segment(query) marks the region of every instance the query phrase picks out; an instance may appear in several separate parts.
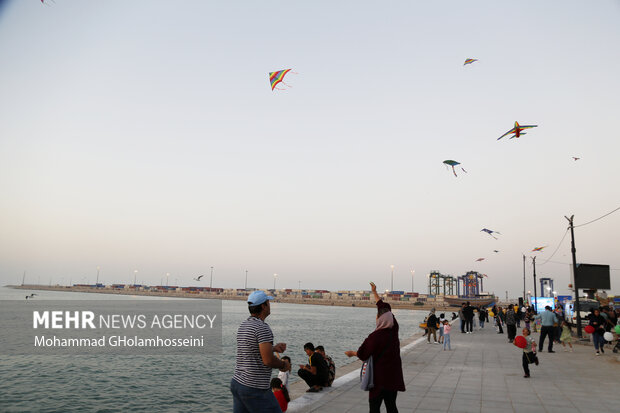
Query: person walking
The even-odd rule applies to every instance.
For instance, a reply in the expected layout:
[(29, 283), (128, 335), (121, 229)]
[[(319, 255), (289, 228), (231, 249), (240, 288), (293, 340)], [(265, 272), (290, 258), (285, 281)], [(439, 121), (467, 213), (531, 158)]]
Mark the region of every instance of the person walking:
[(482, 307), (481, 307), (479, 311), (479, 324), (481, 329), (485, 328), (484, 327), (485, 322), (488, 317), (488, 313), (486, 309)]
[(503, 327), (502, 329), (503, 319), (504, 315), (501, 306), (498, 306), (496, 311), (495, 314), (496, 325), (498, 328), (498, 334), (503, 334)]
[(231, 381), (230, 388), (233, 398), (233, 413), (280, 413), (281, 409), (271, 389), (270, 383), (272, 368), (286, 371), (290, 369), (290, 365), (287, 361), (279, 359), (273, 352), (281, 353), (286, 350), (286, 343), (273, 344), (273, 332), (265, 320), (270, 314), (270, 301), (274, 298), (261, 291), (254, 291), (249, 296), (247, 300), (250, 317), (243, 321), (237, 331), (237, 342), (236, 363), (233, 377)]
[(592, 333), (592, 337), (595, 349), (596, 355), (598, 356), (600, 355), (599, 350), (600, 348), (600, 352), (604, 353), (604, 346), (605, 342), (604, 337), (606, 320), (600, 313), (600, 309), (594, 309), (592, 314), (590, 314), (589, 319), (590, 317), (589, 324), (596, 330)]
[(529, 378), (530, 376), (529, 364), (534, 363), (538, 366), (539, 362), (535, 350), (536, 344), (531, 335), (531, 331), (527, 328), (522, 329), (522, 333), (526, 340), (526, 346), (523, 350), (522, 361), (522, 365), (524, 372), (524, 378)]
[(514, 306), (509, 305), (507, 310), (506, 317), (506, 322), (508, 341), (511, 344), (516, 336), (517, 327), (516, 326), (516, 315), (514, 311)]
[(449, 321), (445, 319), (443, 321), (443, 327), (444, 331), (443, 336), (444, 337), (443, 344), (443, 350), (445, 351), (447, 346), (449, 351), (450, 349), (451, 351), (450, 333), (451, 329), (451, 325)]
[(379, 413), (381, 405), (384, 401), (387, 413), (398, 413), (396, 401), (398, 391), (405, 391), (401, 357), (400, 356), (399, 327), (389, 304), (383, 302), (377, 294), (375, 284), (371, 283), (372, 291), (375, 297), (377, 308), (376, 329), (364, 341), (357, 351), (346, 351), (345, 355), (352, 357), (356, 356), (362, 360), (368, 360), (372, 355), (373, 359), (373, 376), (374, 386), (369, 392), (369, 401), (370, 413)]
[(558, 323), (558, 319), (556, 315), (552, 310), (550, 306), (545, 306), (545, 311), (535, 317), (535, 319), (541, 319), (541, 329), (539, 343), (539, 352), (542, 352), (544, 344), (545, 339), (548, 335), (549, 340), (548, 349), (548, 353), (554, 353), (553, 349), (555, 328), (554, 324)]
[(466, 323), (465, 329), (468, 334), (472, 334), (473, 332), (474, 307), (470, 305), (470, 302), (467, 302), (465, 308), (463, 309), (463, 313), (465, 317)]
[(427, 340), (430, 345), (430, 339), (432, 333), (434, 341), (435, 344), (439, 344), (436, 337), (437, 327), (438, 320), (435, 314), (435, 310), (434, 308), (430, 310), (432, 311), (431, 312), (427, 318), (427, 325), (428, 333)]
[(465, 328), (466, 323), (466, 319), (464, 314), (464, 310), (466, 305), (465, 303), (462, 303), (462, 305), (460, 309), (459, 310), (458, 314), (460, 322), (460, 327), (461, 333), (466, 333)]
[(573, 352), (572, 339), (572, 334), (570, 326), (567, 321), (563, 320), (561, 325), (562, 329), (560, 340), (564, 349), (564, 351), (569, 351), (566, 347), (567, 342), (570, 348), (570, 352)]

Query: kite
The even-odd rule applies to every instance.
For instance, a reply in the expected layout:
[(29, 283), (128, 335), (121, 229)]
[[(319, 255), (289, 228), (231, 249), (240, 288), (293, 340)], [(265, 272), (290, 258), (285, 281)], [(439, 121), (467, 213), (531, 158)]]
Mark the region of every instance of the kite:
[(573, 157), (575, 156), (571, 157), (575, 160), (574, 161), (580, 160), (580, 158), (578, 157)]
[(493, 252), (498, 253), (499, 253), (499, 250), (493, 250)]
[(543, 249), (547, 247), (548, 246), (540, 246), (542, 247), (537, 247), (532, 250), (532, 252), (539, 252), (543, 250)]
[[(457, 175), (454, 168), (455, 166), (460, 165), (460, 162), (459, 162), (452, 160), (446, 160), (442, 162), (446, 165), (446, 168), (449, 164), (451, 166), (455, 177), (457, 177)], [(461, 167), (461, 170), (466, 173), (468, 172), (464, 170), (465, 169)]]
[(485, 260), (485, 258), (480, 258), (476, 259), (476, 262), (479, 262)]
[(496, 237), (492, 235), (494, 233), (500, 235), (501, 235), (501, 233), (485, 228), (484, 227), (481, 231), (481, 232), (485, 232), (491, 236), (495, 239), (497, 240), (497, 238)]
[(468, 58), (467, 58), (464, 63), (463, 66), (474, 63), (474, 62), (478, 61), (478, 59)]
[(291, 86), (283, 82), (283, 80), (284, 76), (290, 72), (295, 73), (296, 72), (291, 72), (292, 69), (287, 69), (278, 71), (274, 72), (269, 72), (269, 77), (272, 89), (272, 92), (274, 89), (281, 90), (287, 90), (281, 88), (275, 87), (280, 83), (290, 88)]
[(537, 125), (520, 125), (516, 120), (515, 123), (514, 128), (513, 128), (498, 138), (497, 140), (499, 140), (506, 136), (510, 134), (515, 134), (508, 139), (518, 138), (522, 135), (523, 135), (527, 134), (522, 130), (527, 129), (533, 128), (539, 126)]

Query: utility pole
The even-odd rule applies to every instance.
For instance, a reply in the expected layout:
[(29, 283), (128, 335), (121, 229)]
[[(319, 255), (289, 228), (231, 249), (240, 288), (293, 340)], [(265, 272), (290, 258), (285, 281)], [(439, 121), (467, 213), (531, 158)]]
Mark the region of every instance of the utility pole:
[(574, 223), (573, 225), (574, 214), (569, 218), (565, 216), (565, 217), (569, 222), (569, 226), (571, 233), (571, 250), (572, 256), (573, 278), (573, 286), (575, 294), (575, 304), (573, 310), (576, 315), (577, 333), (578, 337), (582, 339), (582, 327), (580, 314), (579, 291), (577, 283), (578, 278), (577, 275), (576, 254), (576, 250), (574, 236)]
[(534, 313), (537, 314), (537, 298), (536, 279), (536, 266), (535, 262), (536, 260), (536, 256), (534, 256), (533, 258), (532, 256), (533, 264), (533, 269), (534, 289)]
[(247, 290), (247, 282), (248, 274), (248, 270), (245, 270), (245, 285), (244, 289)]
[(214, 268), (215, 267), (211, 266), (210, 284), (210, 290), (212, 289), (212, 285), (213, 273)]
[(411, 270), (412, 280), (412, 286), (411, 291), (413, 294), (414, 290), (414, 276), (415, 270)]
[(525, 303), (526, 297), (526, 257), (524, 253), (523, 256), (523, 299)]
[(99, 277), (100, 268), (98, 265), (97, 268), (97, 273), (96, 284), (96, 288), (98, 288), (97, 285), (98, 287), (98, 283)]
[(391, 265), (391, 288), (390, 292), (393, 292), (393, 281), (394, 269), (394, 265)]
[(25, 281), (25, 276), (26, 272), (24, 271), (22, 279), (22, 281), (21, 285), (23, 286)]

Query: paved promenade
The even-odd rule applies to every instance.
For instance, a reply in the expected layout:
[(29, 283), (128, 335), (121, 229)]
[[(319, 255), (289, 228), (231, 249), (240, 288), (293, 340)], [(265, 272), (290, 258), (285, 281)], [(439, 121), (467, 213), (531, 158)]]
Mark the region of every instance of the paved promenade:
[[(399, 393), (397, 401), (399, 412), (563, 412), (584, 412), (592, 413), (617, 411), (620, 404), (620, 394), (617, 390), (620, 382), (620, 362), (609, 346), (604, 356), (596, 357), (592, 345), (574, 345), (574, 353), (564, 352), (561, 345), (554, 345), (555, 353), (547, 353), (547, 342), (543, 353), (539, 353), (540, 366), (530, 365), (531, 378), (524, 378), (521, 363), (521, 350), (508, 343), (506, 334), (497, 334), (493, 326), (488, 326), (471, 334), (462, 334), (456, 324), (452, 334), (452, 351), (443, 351), (440, 345), (429, 344), (419, 339), (402, 349), (403, 370), (407, 391)], [(358, 371), (336, 380), (332, 389), (318, 394), (307, 394), (293, 401), (289, 407), (289, 412), (320, 413), (368, 412), (368, 393), (359, 390)], [(538, 342), (539, 333), (533, 333)]]

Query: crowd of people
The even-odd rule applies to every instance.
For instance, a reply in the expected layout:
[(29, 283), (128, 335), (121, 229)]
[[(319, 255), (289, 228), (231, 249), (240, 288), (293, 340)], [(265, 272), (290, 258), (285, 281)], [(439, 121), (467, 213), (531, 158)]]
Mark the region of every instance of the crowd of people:
[[(286, 349), (286, 343), (273, 343), (273, 333), (265, 320), (270, 314), (270, 301), (274, 298), (261, 291), (254, 291), (247, 299), (250, 317), (241, 323), (237, 333), (237, 354), (235, 370), (230, 387), (233, 398), (233, 413), (255, 412), (278, 413), (286, 411), (290, 400), (288, 385), (291, 369), (291, 359), (287, 356), (279, 357)], [(473, 334), (476, 328), (483, 329), (491, 318), (498, 334), (503, 334), (506, 326), (508, 343), (519, 342), (519, 347), (523, 349), (522, 362), (525, 378), (530, 377), (529, 364), (539, 365), (538, 352), (542, 352), (546, 340), (548, 353), (554, 353), (553, 345), (561, 343), (565, 351), (573, 352), (571, 327), (560, 305), (554, 309), (548, 306), (538, 315), (532, 307), (522, 307), (515, 305), (495, 306), (490, 310), (464, 302), (457, 315), (453, 312), (450, 321), (443, 313), (437, 316), (433, 308), (426, 319), (425, 335), (429, 343), (443, 344), (443, 351), (450, 351), (452, 322), (459, 319), (461, 334)], [(373, 369), (374, 386), (368, 389), (370, 413), (380, 412), (381, 405), (385, 404), (387, 413), (397, 413), (396, 400), (398, 391), (405, 391), (400, 353), (399, 326), (389, 304), (384, 302), (377, 293), (375, 284), (370, 283), (377, 309), (376, 328), (363, 342), (358, 349), (344, 352), (349, 357), (356, 357), (363, 361), (373, 360)], [(335, 379), (336, 367), (331, 357), (326, 354), (323, 346), (308, 342), (302, 347), (309, 361), (300, 365), (297, 374), (308, 386), (308, 392), (319, 392), (325, 387), (330, 387)], [(609, 344), (610, 332), (619, 330), (620, 311), (609, 307), (601, 307), (592, 311), (588, 318), (596, 355), (604, 354), (604, 346)], [(537, 342), (532, 334), (536, 331), (540, 323), (540, 335)], [(278, 377), (271, 379), (272, 369), (279, 369)], [(522, 336), (517, 337), (517, 329), (521, 327), (523, 322)], [(620, 341), (614, 347), (613, 352), (620, 351)]]

